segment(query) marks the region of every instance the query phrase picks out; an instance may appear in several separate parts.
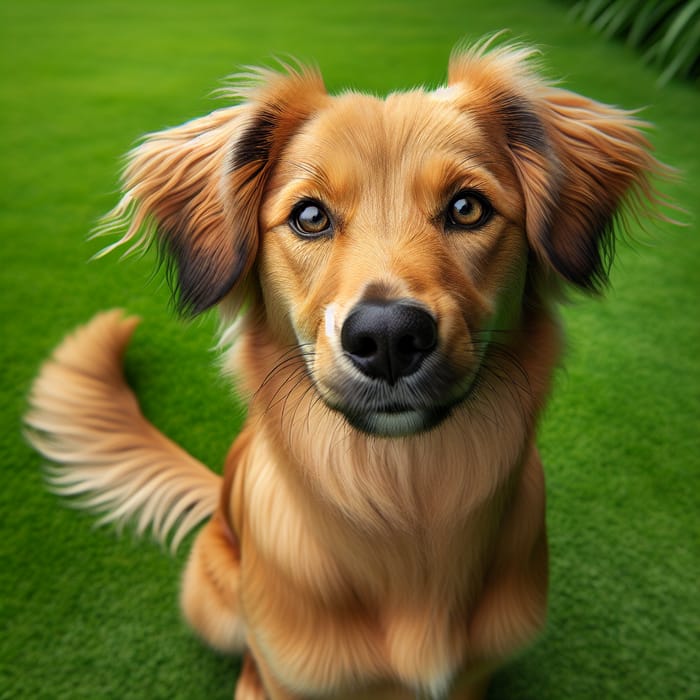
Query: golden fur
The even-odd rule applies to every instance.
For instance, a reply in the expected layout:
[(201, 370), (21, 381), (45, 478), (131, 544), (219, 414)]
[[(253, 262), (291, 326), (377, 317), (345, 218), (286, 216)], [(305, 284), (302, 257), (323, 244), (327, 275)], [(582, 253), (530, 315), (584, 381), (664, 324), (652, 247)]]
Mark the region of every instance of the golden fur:
[[(224, 341), (236, 340), (225, 362), (249, 398), (248, 418), (228, 457), (223, 477), (215, 476), (147, 423), (121, 373), (121, 355), (137, 322), (113, 311), (99, 316), (66, 340), (44, 366), (32, 392), (27, 422), (34, 445), (53, 462), (51, 486), (120, 522), (137, 516), (140, 531), (151, 526), (162, 540), (174, 532), (174, 545), (203, 518), (210, 518), (197, 537), (183, 578), (182, 607), (188, 622), (215, 648), (245, 654), (236, 700), (335, 697), (415, 697), (482, 698), (492, 669), (538, 634), (545, 618), (547, 586), (544, 479), (534, 434), (563, 345), (554, 309), (567, 285), (595, 291), (605, 284), (614, 221), (626, 203), (637, 216), (657, 200), (649, 178), (660, 169), (634, 115), (549, 85), (533, 69), (531, 51), (517, 47), (490, 49), (485, 45), (453, 55), (446, 88), (397, 93), (381, 99), (351, 92), (329, 97), (315, 70), (260, 71), (235, 93), (242, 103), (148, 137), (132, 154), (124, 178), (124, 197), (103, 228), (123, 231), (119, 243), (142, 248), (155, 238), (167, 260), (180, 307), (194, 314), (218, 304), (224, 320)], [(360, 308), (396, 320), (397, 305), (410, 305), (411, 332), (383, 355), (375, 348), (348, 351), (351, 317)], [(394, 332), (384, 329), (375, 336), (382, 342)]]

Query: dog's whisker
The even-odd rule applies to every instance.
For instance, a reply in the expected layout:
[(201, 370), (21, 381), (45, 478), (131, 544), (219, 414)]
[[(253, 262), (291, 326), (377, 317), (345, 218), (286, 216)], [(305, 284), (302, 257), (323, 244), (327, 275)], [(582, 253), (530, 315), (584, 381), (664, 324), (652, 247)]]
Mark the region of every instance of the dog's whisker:
[(303, 366), (297, 366), (291, 372), (285, 371), (286, 375), (276, 388), (268, 400), (266, 406), (266, 413), (281, 404), (283, 408), (280, 415), (284, 415), (286, 404), (290, 395), (307, 377), (306, 368)]
[[(281, 403), (280, 419), (284, 420), (286, 415), (290, 415), (290, 427), (294, 422), (300, 403), (302, 403), (307, 393), (314, 390), (313, 386), (309, 380), (305, 370), (303, 373), (297, 374), (292, 385), (289, 388), (285, 395), (280, 399)], [(287, 411), (287, 405), (292, 396), (302, 385), (306, 385), (300, 396), (295, 396), (296, 400), (291, 415)]]
[[(299, 346), (292, 346), (278, 358), (277, 362), (275, 362), (261, 382), (256, 392), (256, 396), (272, 382), (277, 378), (277, 375), (285, 371), (289, 367), (296, 367), (294, 366), (306, 367), (305, 362), (304, 355), (301, 351)], [(306, 350), (306, 357), (310, 357), (311, 353)]]
[[(311, 382), (308, 382), (302, 393), (298, 398), (291, 415), (289, 422), (289, 426), (290, 432), (297, 424), (297, 415), (300, 407), (305, 403), (307, 407), (306, 416), (304, 423), (306, 427), (306, 434), (313, 435), (310, 423), (310, 417), (311, 411), (315, 404), (321, 401), (321, 398), (315, 390), (315, 388)], [(293, 440), (291, 434), (288, 439)], [(308, 400), (309, 395), (311, 395), (311, 399)]]

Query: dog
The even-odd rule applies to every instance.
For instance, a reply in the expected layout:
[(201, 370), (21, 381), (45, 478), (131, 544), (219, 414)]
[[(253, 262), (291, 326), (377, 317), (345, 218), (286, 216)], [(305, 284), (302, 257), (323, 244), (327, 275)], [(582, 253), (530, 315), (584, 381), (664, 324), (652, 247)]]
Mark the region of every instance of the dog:
[(484, 698), (492, 670), (538, 635), (546, 616), (548, 559), (543, 471), (536, 445), (536, 427), (563, 349), (557, 306), (573, 288), (599, 294), (608, 281), (617, 221), (654, 214), (660, 201), (653, 181), (663, 171), (635, 114), (569, 92), (541, 77), (532, 48), (484, 43), (452, 54), (446, 87), (394, 93), (383, 99), (354, 92), (329, 95), (317, 70), (299, 66), (253, 71), (230, 90), (235, 105), (145, 138), (129, 155), (122, 198), (101, 229), (121, 234), (115, 245), (142, 249), (155, 241), (168, 268), (178, 309), (191, 316), (217, 306), (221, 314), (226, 370), (234, 373), (249, 404), (247, 419), (217, 476), (147, 422), (123, 376), (122, 357), (138, 319), (106, 311), (66, 338), (42, 368), (30, 394), (26, 425), (32, 445), (56, 465), (48, 471), (51, 488), (119, 523), (130, 520), (176, 547), (202, 520), (182, 579), (181, 606), (188, 623), (212, 648), (243, 655), (236, 700), (319, 698)]

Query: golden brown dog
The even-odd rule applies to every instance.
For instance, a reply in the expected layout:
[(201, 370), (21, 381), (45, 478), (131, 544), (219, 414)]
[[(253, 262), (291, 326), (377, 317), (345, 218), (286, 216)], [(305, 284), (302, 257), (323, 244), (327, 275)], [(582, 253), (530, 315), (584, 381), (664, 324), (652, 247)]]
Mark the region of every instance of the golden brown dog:
[(262, 71), (236, 93), (242, 103), (147, 138), (131, 155), (122, 199), (106, 228), (123, 228), (120, 243), (146, 246), (154, 237), (171, 262), (179, 305), (192, 314), (219, 305), (228, 339), (238, 338), (226, 362), (249, 396), (249, 415), (219, 478), (148, 424), (122, 375), (121, 357), (136, 322), (114, 311), (99, 316), (64, 342), (44, 367), (33, 389), (28, 423), (35, 446), (58, 465), (51, 474), (59, 493), (82, 496), (109, 521), (138, 517), (138, 527), (178, 541), (202, 519), (211, 518), (197, 536), (184, 576), (181, 605), (190, 624), (215, 648), (246, 655), (235, 698), (412, 697), (482, 698), (490, 670), (536, 635), (545, 618), (547, 583), (544, 480), (534, 433), (563, 344), (554, 308), (567, 286), (596, 291), (604, 285), (613, 239), (612, 225), (626, 203), (637, 216), (657, 201), (649, 178), (660, 169), (633, 115), (547, 84), (532, 68), (531, 51), (517, 47), (489, 49), (485, 45), (453, 55), (446, 88), (391, 94), (385, 100), (351, 92), (329, 97), (315, 70)]

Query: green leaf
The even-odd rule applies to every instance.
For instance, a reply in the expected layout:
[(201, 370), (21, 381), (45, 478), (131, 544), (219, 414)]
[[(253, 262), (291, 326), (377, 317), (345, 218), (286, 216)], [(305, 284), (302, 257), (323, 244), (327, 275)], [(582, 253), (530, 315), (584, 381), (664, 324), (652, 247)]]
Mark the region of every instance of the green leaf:
[(679, 39), (675, 44), (676, 51), (674, 56), (670, 58), (663, 72), (657, 81), (659, 85), (664, 85), (677, 76), (686, 77), (690, 77), (689, 73), (700, 55), (700, 22), (697, 21), (689, 26), (685, 25), (687, 31), (679, 37)]
[(657, 24), (662, 17), (675, 6), (676, 0), (666, 0), (665, 2), (657, 0), (648, 0), (637, 16), (634, 20), (628, 36), (627, 43), (633, 47), (641, 48), (646, 40), (650, 39), (658, 28)]
[(581, 19), (589, 25), (593, 23), (598, 15), (605, 10), (606, 7), (610, 0), (589, 0), (586, 2), (582, 3), (583, 9)]
[(700, 14), (700, 0), (692, 0), (678, 13), (672, 21), (659, 45), (659, 56), (661, 60), (664, 60), (680, 37), (685, 28), (689, 26), (693, 19), (694, 15)]
[(643, 3), (641, 0), (617, 0), (612, 2), (605, 12), (598, 19), (594, 26), (607, 38), (611, 38), (620, 34)]

